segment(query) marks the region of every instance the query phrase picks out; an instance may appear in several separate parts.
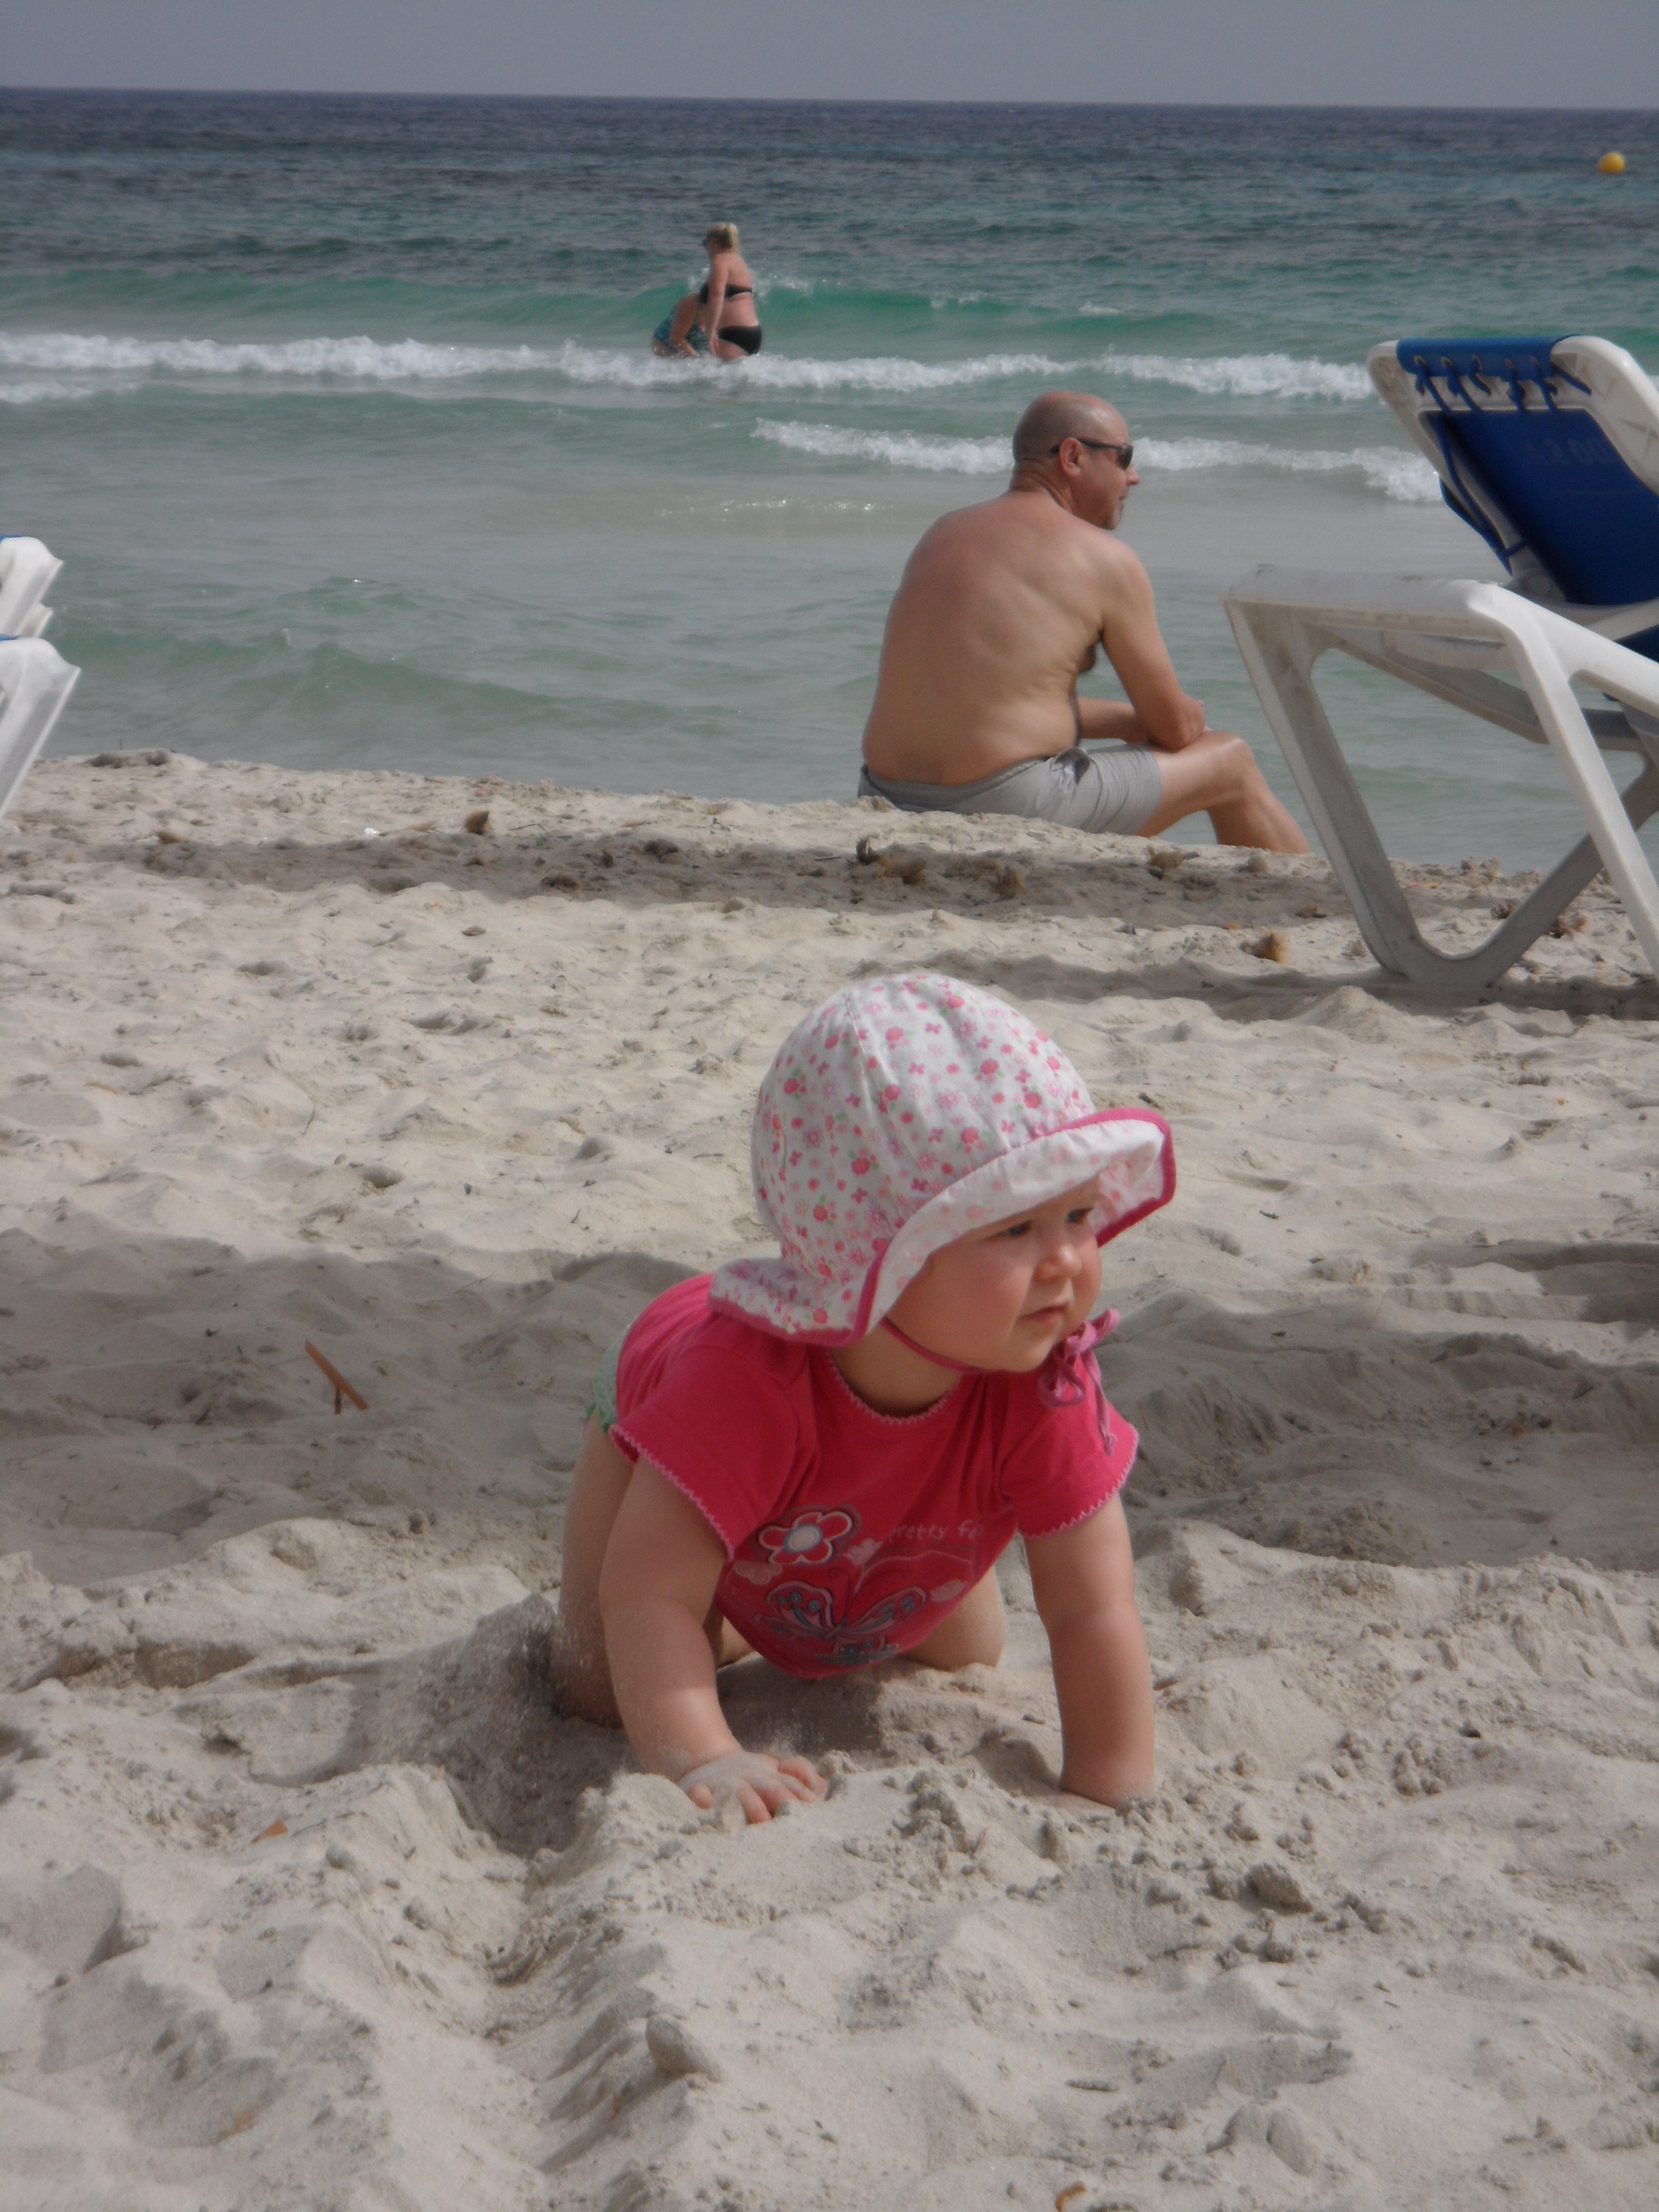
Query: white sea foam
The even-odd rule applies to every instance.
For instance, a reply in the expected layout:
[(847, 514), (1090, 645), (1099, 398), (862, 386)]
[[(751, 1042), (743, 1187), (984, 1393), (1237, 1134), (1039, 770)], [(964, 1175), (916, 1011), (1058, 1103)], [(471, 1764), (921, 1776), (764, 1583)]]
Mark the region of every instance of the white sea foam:
[(0, 333), (0, 367), (91, 374), (143, 373), (310, 380), (329, 378), (384, 384), (511, 376), (549, 376), (580, 385), (635, 388), (671, 386), (710, 377), (770, 390), (918, 392), (1060, 374), (1066, 365), (1036, 354), (997, 354), (956, 362), (926, 362), (899, 356), (855, 357), (836, 361), (765, 354), (734, 366), (659, 359), (648, 354), (567, 342), (554, 349), (441, 345), (412, 339), (386, 343), (363, 337), (310, 338), (276, 343), (137, 338), (67, 333)]
[(1372, 488), (1392, 498), (1407, 501), (1432, 501), (1439, 496), (1439, 480), (1431, 466), (1420, 456), (1386, 447), (1341, 449), (1295, 449), (1227, 440), (1192, 438), (1165, 441), (1153, 439), (1136, 441), (1137, 466), (1172, 473), (1249, 466), (1296, 474), (1360, 471)]
[(99, 387), (59, 381), (32, 381), (8, 385), (0, 382), (0, 404), (21, 405), (48, 402), (78, 401), (94, 396), (94, 390), (109, 390), (108, 386)]
[[(729, 368), (568, 342), (556, 349), (445, 346), (414, 340), (383, 343), (364, 337), (267, 343), (119, 337), (65, 333), (0, 334), (0, 368), (34, 373), (0, 387), (0, 401), (18, 405), (131, 388), (147, 374), (365, 381), (376, 386), (498, 377), (544, 378), (599, 387), (661, 387), (707, 380), (765, 392), (923, 394), (1020, 378), (1028, 380), (1065, 374), (1068, 365), (1038, 355), (995, 354), (947, 364), (879, 356), (835, 362), (766, 354)], [(1139, 441), (1140, 458), (1151, 468), (1176, 472), (1248, 467), (1292, 472), (1360, 471), (1371, 487), (1395, 499), (1427, 501), (1437, 495), (1437, 479), (1423, 459), (1389, 448), (1294, 449), (1220, 438)], [(795, 451), (830, 459), (875, 460), (901, 468), (974, 476), (998, 475), (1010, 465), (1006, 437), (953, 438), (763, 419), (755, 434)], [(1282, 356), (1255, 356), (1208, 362), (1108, 355), (1104, 362), (1120, 373), (1179, 382), (1210, 393), (1349, 396), (1352, 379), (1365, 386), (1363, 372)]]
[(1049, 377), (1064, 373), (1066, 364), (1037, 354), (994, 354), (951, 363), (922, 362), (902, 357), (857, 357), (838, 361), (822, 361), (762, 354), (744, 366), (745, 380), (763, 388), (891, 392), (896, 393), (939, 391), (1017, 379)]
[(768, 391), (917, 392), (953, 390), (1001, 382), (1075, 376), (1097, 370), (1133, 380), (1173, 384), (1206, 396), (1364, 398), (1370, 392), (1363, 368), (1280, 355), (1243, 356), (1209, 359), (1109, 351), (1091, 364), (1033, 352), (996, 352), (957, 362), (927, 362), (903, 356), (857, 356), (836, 360), (765, 353), (733, 365), (659, 359), (646, 352), (565, 342), (556, 348), (447, 345), (412, 339), (379, 342), (365, 335), (263, 342), (141, 338), (97, 334), (0, 332), (0, 367), (95, 376), (134, 374), (339, 380), (386, 385), (498, 377), (552, 377), (580, 385), (640, 388), (671, 386), (712, 376)]
[(861, 432), (830, 425), (763, 420), (757, 424), (754, 434), (793, 451), (828, 459), (878, 460), (899, 467), (933, 472), (988, 475), (1006, 473), (1012, 462), (1009, 438), (956, 439), (928, 437), (909, 433)]
[(0, 366), (94, 374), (166, 371), (181, 374), (237, 375), (258, 374), (278, 377), (335, 376), (379, 381), (441, 379), (524, 371), (547, 365), (553, 357), (528, 347), (501, 349), (434, 345), (411, 339), (386, 344), (364, 337), (302, 339), (281, 343), (228, 343), (201, 339), (143, 339), (70, 333), (0, 333)]
[(1207, 396), (1306, 398), (1360, 400), (1374, 397), (1370, 377), (1363, 367), (1271, 354), (1205, 358), (1109, 351), (1100, 358), (1102, 368), (1134, 380), (1173, 385)]
[(901, 356), (876, 356), (829, 360), (763, 353), (736, 364), (692, 363), (585, 347), (570, 341), (547, 359), (550, 368), (575, 383), (640, 386), (680, 383), (689, 379), (714, 378), (768, 392), (921, 393), (1020, 379), (1048, 378), (1063, 373), (1066, 364), (1036, 354), (997, 354), (953, 362), (927, 362)]
[[(1432, 500), (1438, 495), (1438, 478), (1422, 458), (1388, 448), (1290, 449), (1227, 440), (1194, 438), (1137, 441), (1137, 462), (1148, 470), (1172, 474), (1249, 467), (1291, 473), (1359, 472), (1370, 486), (1392, 498), (1410, 501)], [(976, 476), (1000, 474), (1011, 466), (1011, 447), (1007, 438), (949, 439), (910, 433), (864, 432), (835, 425), (761, 419), (753, 434), (789, 449), (823, 459), (877, 460), (901, 468)]]

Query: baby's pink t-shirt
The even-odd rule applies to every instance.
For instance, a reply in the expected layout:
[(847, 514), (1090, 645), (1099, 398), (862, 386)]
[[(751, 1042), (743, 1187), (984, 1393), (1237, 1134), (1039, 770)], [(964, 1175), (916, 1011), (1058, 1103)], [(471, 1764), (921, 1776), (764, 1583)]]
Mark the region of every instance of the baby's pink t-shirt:
[(678, 1285), (655, 1299), (630, 1328), (619, 1357), (614, 1441), (631, 1461), (643, 1455), (698, 1507), (724, 1545), (728, 1559), (715, 1590), (720, 1612), (757, 1651), (793, 1674), (815, 1678), (894, 1656), (921, 1643), (992, 1565), (1017, 1530), (1030, 1538), (1052, 1534), (1091, 1516), (1122, 1486), (1135, 1456), (1137, 1433), (1105, 1401), (1092, 1359), (1085, 1359), (1085, 1389), (1073, 1404), (1045, 1405), (1035, 1374), (966, 1374), (931, 1408), (908, 1417), (882, 1415), (854, 1393), (825, 1350), (775, 1337), (710, 1307), (707, 1276)]

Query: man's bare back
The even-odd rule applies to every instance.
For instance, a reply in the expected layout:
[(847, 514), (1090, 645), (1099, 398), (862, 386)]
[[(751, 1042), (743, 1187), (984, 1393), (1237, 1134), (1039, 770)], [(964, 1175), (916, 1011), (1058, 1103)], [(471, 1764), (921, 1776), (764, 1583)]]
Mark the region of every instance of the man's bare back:
[[(1152, 748), (1160, 781), (1142, 829), (1158, 830), (1194, 811), (1210, 811), (1222, 841), (1297, 852), (1307, 848), (1293, 821), (1270, 794), (1243, 740), (1206, 729), (1202, 704), (1182, 690), (1158, 628), (1152, 587), (1137, 555), (1111, 536), (1136, 477), (1122, 420), (1103, 400), (1057, 392), (1036, 401), (1018, 426), (1013, 483), (999, 499), (942, 517), (917, 544), (889, 613), (875, 700), (863, 738), (866, 769), (881, 783), (956, 787), (1065, 753), (1085, 739), (1123, 740)], [(1103, 645), (1128, 702), (1078, 698), (1075, 684)]]

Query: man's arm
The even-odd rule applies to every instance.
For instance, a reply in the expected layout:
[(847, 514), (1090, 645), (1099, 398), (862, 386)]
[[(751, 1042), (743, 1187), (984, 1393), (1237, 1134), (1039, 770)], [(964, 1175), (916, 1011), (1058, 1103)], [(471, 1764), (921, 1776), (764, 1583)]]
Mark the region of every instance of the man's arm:
[[(1110, 562), (1107, 605), (1102, 626), (1102, 642), (1130, 702), (1127, 721), (1121, 720), (1126, 711), (1116, 702), (1079, 702), (1082, 732), (1085, 736), (1123, 738), (1148, 743), (1158, 750), (1182, 751), (1205, 732), (1204, 705), (1182, 690), (1157, 623), (1152, 589), (1142, 563), (1129, 548), (1114, 544), (1105, 549)], [(1113, 709), (1112, 726), (1092, 727), (1091, 705)]]
[(1154, 1775), (1154, 1723), (1149, 1657), (1135, 1599), (1132, 1550), (1121, 1499), (1115, 1496), (1088, 1520), (1054, 1535), (1026, 1540), (1036, 1604), (1048, 1635), (1060, 1716), (1064, 1753), (1061, 1787), (1101, 1802), (1120, 1805), (1146, 1791)]
[(1078, 696), (1075, 699), (1079, 734), (1080, 740), (1121, 739), (1134, 742), (1148, 742), (1147, 733), (1133, 708), (1123, 702)]

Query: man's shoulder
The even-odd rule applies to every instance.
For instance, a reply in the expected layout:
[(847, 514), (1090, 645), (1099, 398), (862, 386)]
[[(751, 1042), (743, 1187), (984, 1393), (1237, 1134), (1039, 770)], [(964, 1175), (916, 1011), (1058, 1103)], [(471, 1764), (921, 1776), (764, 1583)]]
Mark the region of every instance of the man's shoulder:
[(1060, 546), (1073, 530), (1093, 535), (1045, 498), (1040, 502), (1011, 490), (979, 503), (951, 511), (933, 523), (918, 543), (917, 554), (944, 558), (968, 550), (981, 554), (1008, 553), (1018, 547)]
[(1146, 580), (1145, 567), (1133, 548), (1111, 532), (1056, 510), (1056, 522), (1063, 527), (1055, 540), (1057, 548), (1063, 545), (1066, 557), (1075, 562), (1103, 590), (1110, 592)]
[(919, 539), (919, 548), (998, 529), (1000, 511), (1004, 509), (1010, 495), (1005, 493), (990, 500), (953, 509), (937, 518)]
[(928, 534), (983, 535), (1011, 541), (1018, 538), (1067, 549), (1109, 570), (1139, 569), (1141, 565), (1133, 549), (1111, 532), (1073, 514), (1045, 495), (1012, 489), (993, 499), (942, 516)]

